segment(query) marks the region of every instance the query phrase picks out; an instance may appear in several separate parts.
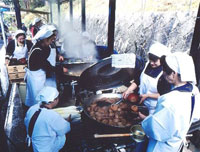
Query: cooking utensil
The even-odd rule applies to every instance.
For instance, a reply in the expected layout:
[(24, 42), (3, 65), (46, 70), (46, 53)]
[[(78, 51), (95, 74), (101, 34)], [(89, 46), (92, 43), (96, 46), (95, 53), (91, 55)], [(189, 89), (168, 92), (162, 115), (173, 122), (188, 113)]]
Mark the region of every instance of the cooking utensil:
[(111, 104), (111, 106), (116, 105), (117, 105), (123, 101), (125, 100), (122, 98), (120, 100), (116, 102)]
[(118, 137), (127, 137), (131, 136), (136, 142), (142, 142), (144, 140), (145, 136), (145, 134), (141, 126), (142, 125), (133, 125), (130, 130), (131, 132), (131, 133), (115, 134), (96, 134), (95, 133), (94, 138), (103, 138)]
[(125, 133), (121, 134), (96, 134), (95, 133), (94, 138), (101, 138), (114, 137), (122, 137), (133, 136), (133, 134), (131, 133)]

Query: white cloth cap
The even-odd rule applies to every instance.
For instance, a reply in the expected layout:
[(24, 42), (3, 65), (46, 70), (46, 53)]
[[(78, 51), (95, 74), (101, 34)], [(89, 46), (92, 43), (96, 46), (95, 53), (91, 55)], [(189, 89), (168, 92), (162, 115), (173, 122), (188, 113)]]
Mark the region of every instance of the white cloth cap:
[(46, 86), (39, 92), (39, 93), (36, 98), (37, 101), (44, 102), (46, 103), (53, 102), (55, 98), (57, 98), (59, 94), (58, 90), (54, 87)]
[(194, 82), (192, 83), (196, 84), (196, 80), (195, 69), (192, 57), (185, 53), (180, 52), (176, 52), (168, 56), (166, 56), (166, 61), (169, 67), (173, 70), (181, 75), (181, 81)]
[(33, 36), (32, 42), (35, 43), (38, 41), (45, 39), (53, 35), (53, 32), (50, 30), (46, 28), (42, 28), (44, 29), (39, 30), (34, 37)]
[(15, 33), (15, 39), (16, 37), (16, 36), (20, 34), (24, 34), (25, 36), (25, 32), (22, 30), (17, 30)]
[(39, 18), (35, 18), (32, 23), (32, 25), (34, 25), (40, 21), (42, 20)]
[(44, 25), (40, 27), (40, 30), (45, 29), (47, 29), (53, 32), (54, 31), (58, 29), (53, 25)]
[(157, 42), (153, 44), (152, 44), (150, 48), (148, 53), (150, 53), (160, 58), (164, 55), (166, 55), (170, 54), (171, 49), (162, 44), (158, 42)]

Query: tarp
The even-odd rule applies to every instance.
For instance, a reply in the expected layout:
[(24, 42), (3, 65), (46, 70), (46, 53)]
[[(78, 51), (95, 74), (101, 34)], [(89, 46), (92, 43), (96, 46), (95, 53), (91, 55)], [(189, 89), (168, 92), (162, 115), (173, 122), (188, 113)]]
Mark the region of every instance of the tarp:
[(10, 11), (10, 8), (2, 7), (0, 5), (0, 12)]

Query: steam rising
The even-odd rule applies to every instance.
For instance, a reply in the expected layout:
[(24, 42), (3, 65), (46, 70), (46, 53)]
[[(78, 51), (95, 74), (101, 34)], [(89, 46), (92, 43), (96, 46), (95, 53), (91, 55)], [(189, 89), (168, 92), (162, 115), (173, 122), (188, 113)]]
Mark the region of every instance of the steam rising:
[(69, 58), (80, 58), (84, 60), (82, 61), (96, 61), (97, 52), (95, 48), (95, 44), (94, 41), (92, 41), (88, 33), (85, 32), (81, 34), (75, 31), (72, 27), (70, 23), (67, 22), (63, 23), (62, 21), (62, 24), (60, 28), (60, 37), (62, 40), (62, 42), (61, 53), (64, 54), (64, 57)]

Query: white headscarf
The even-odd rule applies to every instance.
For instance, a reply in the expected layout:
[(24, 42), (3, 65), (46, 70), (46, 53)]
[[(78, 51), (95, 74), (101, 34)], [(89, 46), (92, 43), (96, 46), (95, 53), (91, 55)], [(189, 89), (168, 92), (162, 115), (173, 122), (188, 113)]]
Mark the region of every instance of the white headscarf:
[(42, 20), (39, 18), (35, 18), (32, 23), (32, 25), (34, 25), (40, 21)]
[(168, 56), (166, 56), (166, 61), (169, 67), (173, 70), (181, 75), (181, 81), (194, 82), (192, 83), (196, 84), (196, 78), (194, 65), (192, 57), (185, 53), (180, 52), (176, 52)]
[(166, 55), (170, 54), (171, 50), (171, 49), (162, 44), (158, 42), (154, 42), (156, 43), (152, 44), (150, 48), (148, 53), (150, 53), (160, 58), (164, 55)]
[(26, 33), (22, 30), (20, 29), (15, 32), (15, 37), (16, 39), (17, 35), (22, 34), (26, 35), (24, 34)]
[(58, 97), (59, 93), (57, 89), (53, 87), (45, 86), (39, 93), (36, 98), (37, 101), (42, 102), (49, 103), (54, 101), (54, 99)]
[(53, 25), (46, 25), (48, 24), (42, 26), (41, 25), (40, 30), (45, 29), (49, 30), (53, 32), (54, 31), (58, 29)]
[(44, 29), (39, 30), (33, 38), (32, 41), (34, 44), (38, 41), (48, 38), (53, 35), (53, 32), (50, 30), (46, 28), (42, 28)]

